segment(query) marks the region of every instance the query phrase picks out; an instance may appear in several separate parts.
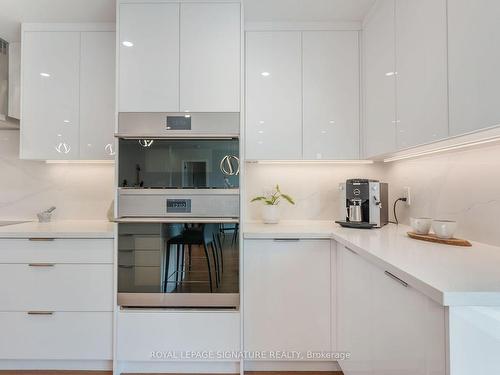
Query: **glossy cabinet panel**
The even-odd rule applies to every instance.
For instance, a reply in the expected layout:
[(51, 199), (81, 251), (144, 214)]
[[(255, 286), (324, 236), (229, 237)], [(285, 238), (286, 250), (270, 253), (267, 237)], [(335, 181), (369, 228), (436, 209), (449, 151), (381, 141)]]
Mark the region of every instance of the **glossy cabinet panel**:
[(301, 72), (301, 32), (288, 31), (290, 32), (246, 32), (246, 39), (246, 158), (258, 160), (272, 159), (285, 160), (296, 160), (302, 158), (302, 95)]
[(395, 4), (394, 0), (379, 0), (376, 4), (373, 12), (366, 21), (363, 27), (363, 55), (364, 77), (364, 123), (363, 127), (364, 141), (364, 157), (370, 157), (390, 152), (396, 151), (396, 135), (395, 131), (396, 121), (395, 61), (394, 28), (394, 18)]
[(500, 52), (499, 48), (500, 42), (500, 2), (493, 0), (448, 0), (448, 7), (449, 89), (450, 123), (450, 135), (457, 135), (500, 124)]
[[(240, 4), (234, 3), (182, 3), (180, 14), (180, 110), (196, 112), (240, 112), (240, 58), (241, 54), (240, 29)], [(172, 53), (176, 45), (168, 41), (164, 48), (169, 60), (175, 57)]]
[(80, 159), (86, 160), (95, 159), (113, 159), (115, 154), (114, 145), (115, 105), (115, 32), (81, 32), (80, 90)]
[(396, 57), (397, 73), (396, 77), (397, 107), (397, 147), (401, 149), (443, 139), (448, 136), (447, 62), (446, 0), (396, 0)]
[(332, 295), (331, 284), (330, 240), (246, 240), (244, 247), (244, 351), (297, 351), (305, 355), (307, 351), (331, 351), (331, 316), (330, 312)]
[(381, 268), (370, 263), (354, 252), (341, 245), (337, 245), (338, 271), (338, 351), (350, 351), (351, 359), (339, 362), (345, 375), (359, 375), (363, 374), (380, 375), (394, 374), (403, 375), (425, 374), (446, 375), (446, 340), (445, 309), (415, 289), (402, 279)]
[(302, 33), (303, 109), (303, 159), (359, 159), (359, 53), (358, 32), (354, 31), (311, 31)]
[(119, 112), (158, 112), (179, 111), (179, 4), (171, 3), (129, 3), (119, 5)]
[(80, 58), (80, 32), (45, 32), (25, 32), (23, 36), (22, 53), (22, 83), (23, 87), (22, 96), (21, 146), (20, 151), (21, 158), (28, 159), (79, 159), (79, 80)]

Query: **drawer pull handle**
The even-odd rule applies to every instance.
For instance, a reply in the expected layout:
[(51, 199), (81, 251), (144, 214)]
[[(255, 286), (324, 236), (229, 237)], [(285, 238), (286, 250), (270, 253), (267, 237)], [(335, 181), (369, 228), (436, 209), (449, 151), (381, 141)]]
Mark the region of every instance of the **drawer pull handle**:
[(30, 315), (52, 315), (55, 313), (52, 311), (28, 311), (27, 314)]
[(29, 241), (53, 241), (56, 239), (54, 238), (47, 238), (39, 237), (41, 238), (35, 237), (33, 238), (29, 238)]
[(401, 284), (405, 287), (408, 287), (408, 283), (407, 283), (398, 277), (388, 271), (384, 271), (385, 274), (394, 280)]
[(119, 268), (130, 269), (135, 267), (132, 265), (120, 265), (118, 266)]
[(298, 238), (275, 238), (274, 241), (277, 242), (297, 242), (301, 240)]
[(31, 267), (54, 267), (55, 265), (56, 264), (44, 263), (29, 263), (28, 266)]

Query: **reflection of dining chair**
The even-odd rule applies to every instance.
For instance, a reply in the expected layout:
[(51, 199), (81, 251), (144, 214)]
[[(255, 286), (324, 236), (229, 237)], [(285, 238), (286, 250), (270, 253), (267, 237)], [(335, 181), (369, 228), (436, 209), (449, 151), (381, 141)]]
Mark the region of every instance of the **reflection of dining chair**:
[[(235, 223), (232, 227), (227, 224), (220, 224), (220, 232), (224, 235), (228, 232), (232, 232), (231, 244), (233, 245), (237, 243), (239, 231), (239, 223)], [(223, 243), (225, 239), (225, 236), (223, 236)]]
[(216, 275), (216, 286), (220, 285), (219, 284), (218, 257), (217, 250), (217, 245), (214, 239), (214, 233), (217, 228), (215, 224), (201, 224), (201, 227), (189, 227), (184, 229), (182, 233), (169, 239), (166, 244), (165, 269), (165, 279), (163, 285), (164, 292), (167, 292), (167, 284), (172, 274), (169, 274), (171, 251), (172, 246), (176, 246), (175, 280), (176, 285), (183, 281), (182, 276), (184, 273), (184, 252), (185, 246), (188, 246), (189, 256), (189, 268), (191, 268), (191, 246), (202, 246), (204, 250), (204, 254), (207, 264), (210, 292), (213, 292), (212, 273), (212, 268), (209, 253), (209, 247), (212, 253)]

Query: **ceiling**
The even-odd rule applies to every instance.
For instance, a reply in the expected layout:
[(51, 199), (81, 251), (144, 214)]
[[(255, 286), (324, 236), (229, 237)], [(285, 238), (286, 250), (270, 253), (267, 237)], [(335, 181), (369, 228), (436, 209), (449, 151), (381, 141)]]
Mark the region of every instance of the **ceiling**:
[(20, 41), (20, 23), (25, 22), (115, 22), (115, 0), (0, 0), (0, 37), (9, 42)]
[(296, 21), (311, 22), (352, 21), (361, 21), (374, 3), (376, 0), (244, 0), (245, 14), (245, 18), (246, 22), (292, 22)]
[[(115, 22), (115, 0), (0, 0), (0, 37), (10, 42), (20, 41), (20, 23), (27, 22)], [(316, 22), (341, 21), (361, 21), (376, 0), (244, 0), (245, 10), (245, 21), (250, 22), (291, 22), (295, 21)]]

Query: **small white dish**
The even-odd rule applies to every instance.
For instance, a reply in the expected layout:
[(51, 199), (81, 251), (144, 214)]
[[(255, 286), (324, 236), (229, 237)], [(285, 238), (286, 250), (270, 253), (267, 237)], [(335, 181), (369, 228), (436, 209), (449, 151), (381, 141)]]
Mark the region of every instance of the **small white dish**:
[(432, 227), (432, 228), (434, 232), (439, 238), (448, 239), (453, 238), (453, 236), (457, 228), (457, 223), (456, 221), (448, 220), (433, 220)]
[(428, 234), (430, 230), (432, 223), (432, 218), (420, 217), (416, 218), (410, 217), (410, 222), (411, 226), (415, 233), (420, 234)]

